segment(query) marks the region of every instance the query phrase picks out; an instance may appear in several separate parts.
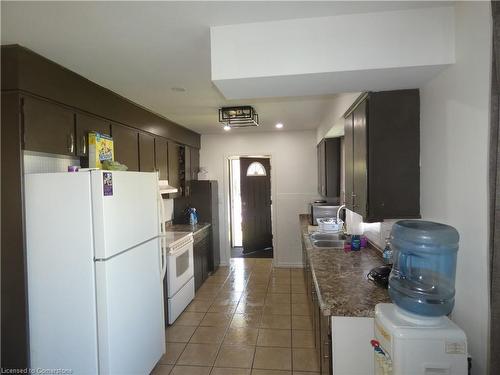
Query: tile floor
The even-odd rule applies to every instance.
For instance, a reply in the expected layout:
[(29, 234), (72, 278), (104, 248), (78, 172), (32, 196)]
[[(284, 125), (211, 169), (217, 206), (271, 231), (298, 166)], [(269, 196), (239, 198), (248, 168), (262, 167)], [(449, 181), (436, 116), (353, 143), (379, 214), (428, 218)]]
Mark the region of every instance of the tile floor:
[(194, 300), (172, 326), (167, 329), (167, 354), (162, 358), (152, 374), (157, 375), (318, 375), (319, 368), (315, 353), (309, 302), (307, 297), (302, 269), (272, 268), (271, 259), (241, 259), (232, 259), (230, 267), (222, 267), (201, 286), (196, 295)]

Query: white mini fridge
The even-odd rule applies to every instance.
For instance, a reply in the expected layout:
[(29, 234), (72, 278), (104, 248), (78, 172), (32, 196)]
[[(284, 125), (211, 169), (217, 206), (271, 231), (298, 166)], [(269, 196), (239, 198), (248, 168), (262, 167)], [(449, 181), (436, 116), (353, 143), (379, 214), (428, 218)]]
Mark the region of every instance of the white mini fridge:
[(159, 236), (157, 177), (156, 173), (148, 173), (94, 170), (85, 172), (32, 174), (25, 175), (25, 210), (30, 348), (30, 367), (35, 368), (68, 369), (74, 374), (149, 374), (165, 351), (165, 330), (163, 314), (162, 271)]

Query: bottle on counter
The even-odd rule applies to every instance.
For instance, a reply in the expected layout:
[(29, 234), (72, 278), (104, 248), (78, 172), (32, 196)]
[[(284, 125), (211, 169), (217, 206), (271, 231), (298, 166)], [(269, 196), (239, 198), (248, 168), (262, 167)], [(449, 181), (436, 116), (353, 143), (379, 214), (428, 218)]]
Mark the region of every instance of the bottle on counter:
[(387, 239), (386, 237), (386, 243), (383, 252), (383, 259), (386, 264), (392, 264), (393, 262), (393, 251), (391, 247), (390, 240), (389, 236)]
[(194, 226), (195, 225), (198, 223), (198, 216), (196, 210), (196, 208), (190, 208), (189, 211), (190, 211), (189, 216), (189, 221), (190, 225)]
[(360, 235), (352, 235), (351, 240), (351, 249), (352, 251), (356, 251), (360, 250), (361, 246), (361, 244)]

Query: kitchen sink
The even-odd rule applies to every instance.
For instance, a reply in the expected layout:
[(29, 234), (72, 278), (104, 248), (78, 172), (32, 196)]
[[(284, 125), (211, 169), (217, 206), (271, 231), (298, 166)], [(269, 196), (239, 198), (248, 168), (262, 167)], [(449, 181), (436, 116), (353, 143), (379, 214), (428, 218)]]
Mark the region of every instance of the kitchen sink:
[(346, 239), (346, 235), (342, 233), (314, 233), (310, 235), (311, 240), (324, 240), (328, 241), (337, 240), (344, 240)]
[(319, 248), (344, 248), (344, 243), (347, 241), (338, 239), (336, 240), (313, 240), (312, 243), (314, 247)]

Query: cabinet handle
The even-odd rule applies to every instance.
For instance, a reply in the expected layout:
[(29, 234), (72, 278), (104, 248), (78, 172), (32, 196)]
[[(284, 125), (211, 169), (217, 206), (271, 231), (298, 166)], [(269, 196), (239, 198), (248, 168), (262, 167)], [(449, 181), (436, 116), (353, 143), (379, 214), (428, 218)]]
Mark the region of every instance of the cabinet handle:
[(81, 139), (81, 146), (82, 154), (85, 155), (87, 154), (87, 138), (84, 134)]
[(352, 199), (352, 207), (354, 208), (358, 206), (355, 204), (355, 202), (356, 194), (352, 193), (351, 195)]
[(69, 153), (74, 153), (74, 135), (71, 133), (69, 133), (67, 139), (67, 146)]

